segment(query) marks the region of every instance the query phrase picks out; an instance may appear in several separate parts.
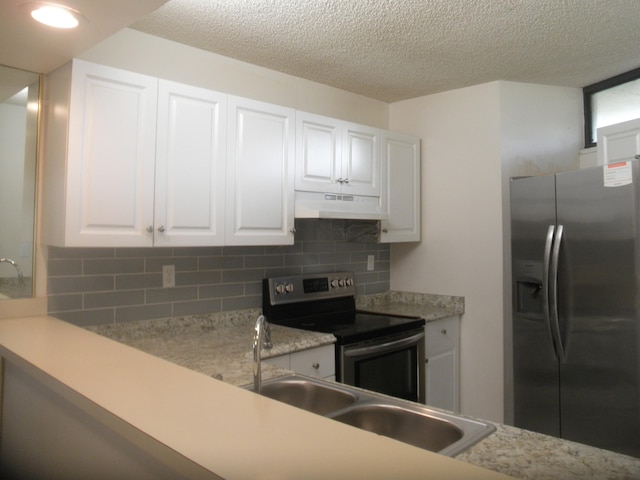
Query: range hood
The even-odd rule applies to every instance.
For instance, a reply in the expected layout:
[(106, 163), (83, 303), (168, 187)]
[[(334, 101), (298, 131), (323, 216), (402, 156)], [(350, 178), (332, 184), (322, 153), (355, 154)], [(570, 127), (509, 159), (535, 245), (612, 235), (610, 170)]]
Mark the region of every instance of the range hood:
[(388, 220), (388, 215), (382, 205), (380, 197), (375, 197), (344, 194), (312, 192), (295, 191), (295, 211), (294, 216), (297, 218), (324, 218), (343, 219), (366, 220)]

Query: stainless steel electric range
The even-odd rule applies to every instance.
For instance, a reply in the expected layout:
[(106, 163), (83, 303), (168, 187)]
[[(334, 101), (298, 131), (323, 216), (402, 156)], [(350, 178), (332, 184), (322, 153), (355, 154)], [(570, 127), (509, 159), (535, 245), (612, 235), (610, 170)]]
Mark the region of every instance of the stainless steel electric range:
[(268, 278), (263, 281), (263, 312), (269, 322), (294, 328), (333, 334), (336, 338), (336, 380), (351, 385), (422, 403), (425, 399), (424, 371), (425, 365), (424, 340), (424, 318), (395, 316), (357, 311), (355, 305), (355, 276), (353, 272), (340, 272), (295, 276), (287, 276)]

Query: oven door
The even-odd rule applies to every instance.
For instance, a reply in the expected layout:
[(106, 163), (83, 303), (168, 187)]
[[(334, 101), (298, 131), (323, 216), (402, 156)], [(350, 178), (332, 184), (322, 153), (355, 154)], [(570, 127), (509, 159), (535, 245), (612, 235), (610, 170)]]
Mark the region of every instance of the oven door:
[(338, 380), (346, 384), (421, 403), (425, 403), (425, 361), (424, 328), (357, 343), (341, 345), (338, 359)]

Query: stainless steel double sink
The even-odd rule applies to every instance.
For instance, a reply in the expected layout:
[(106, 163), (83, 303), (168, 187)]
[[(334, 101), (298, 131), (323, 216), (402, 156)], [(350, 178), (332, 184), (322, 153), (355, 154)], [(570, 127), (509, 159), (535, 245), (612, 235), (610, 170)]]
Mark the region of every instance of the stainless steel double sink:
[(464, 451), (496, 430), (494, 425), (435, 410), (429, 407), (341, 384), (295, 374), (291, 374), (263, 382), (262, 387), (262, 395), (328, 418), (434, 452), (452, 457)]

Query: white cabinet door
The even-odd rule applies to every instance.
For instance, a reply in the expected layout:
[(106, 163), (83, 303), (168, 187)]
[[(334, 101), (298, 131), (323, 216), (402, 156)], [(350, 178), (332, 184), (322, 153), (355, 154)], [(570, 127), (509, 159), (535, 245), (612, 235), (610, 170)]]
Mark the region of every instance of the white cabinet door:
[(74, 60), (72, 71), (68, 124), (68, 149), (65, 223), (58, 228), (66, 228), (63, 244), (73, 246), (148, 246), (152, 244), (152, 235), (145, 230), (153, 223), (153, 206), (157, 78)]
[(299, 191), (321, 192), (371, 196), (380, 196), (380, 130), (375, 128), (303, 112), (296, 112), (296, 151), (296, 172), (295, 189)]
[(295, 148), (294, 127), (295, 111), (288, 108), (236, 97), (229, 97), (227, 175), (227, 198), (225, 243), (231, 245), (252, 245), (293, 244), (294, 200), (294, 160)]
[(459, 411), (459, 317), (450, 317), (439, 320), (427, 322), (425, 329), (425, 339), (426, 375), (425, 381), (426, 389), (426, 404), (432, 406), (456, 412)]
[(224, 241), (224, 223), (226, 132), (227, 96), (216, 92), (160, 79), (158, 103), (154, 238), (154, 246), (170, 246), (183, 245), (194, 246), (221, 245)]
[(599, 128), (597, 132), (597, 146), (598, 164), (608, 164), (640, 158), (640, 119), (636, 119), (605, 127)]
[(421, 233), (420, 202), (420, 138), (388, 132), (382, 132), (382, 158), (383, 180), (382, 198), (389, 219), (381, 221), (381, 242), (402, 242), (419, 241)]
[(350, 123), (344, 123), (343, 130), (343, 141), (342, 170), (341, 176), (342, 180), (342, 193), (347, 194), (371, 196), (380, 196), (380, 130), (372, 127)]
[(296, 112), (296, 156), (295, 189), (303, 191), (328, 192), (337, 192), (341, 189), (337, 181), (341, 174), (341, 166), (342, 148), (340, 121), (333, 119), (303, 112)]

